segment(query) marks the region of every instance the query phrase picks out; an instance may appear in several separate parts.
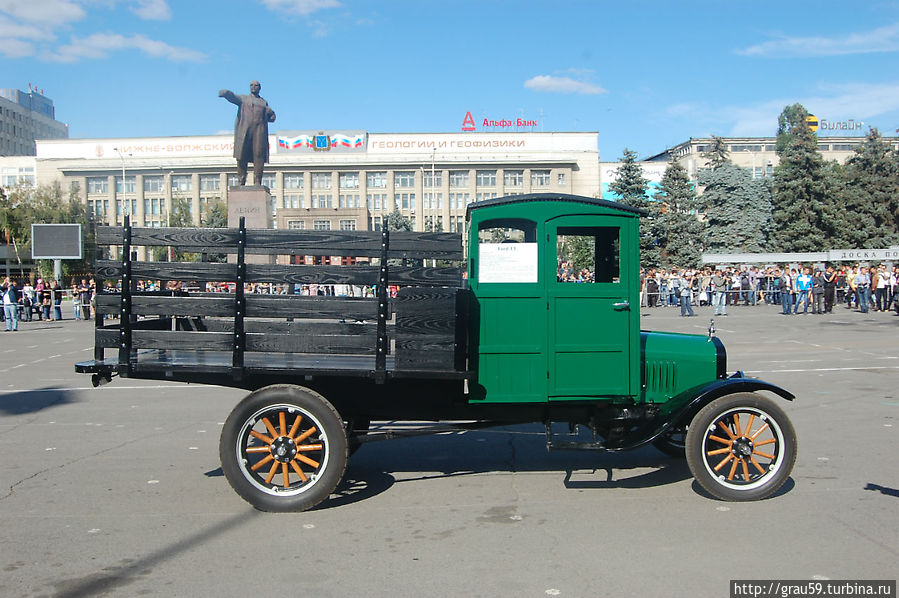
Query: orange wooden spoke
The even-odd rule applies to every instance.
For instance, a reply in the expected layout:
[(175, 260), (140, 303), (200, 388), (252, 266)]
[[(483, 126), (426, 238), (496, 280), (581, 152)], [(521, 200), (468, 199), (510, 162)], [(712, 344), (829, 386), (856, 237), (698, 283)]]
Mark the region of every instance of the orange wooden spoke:
[(277, 461), (273, 464), (273, 465), (269, 473), (268, 474), (266, 479), (266, 483), (271, 483), (272, 479), (273, 479), (278, 468), (281, 463)]
[(740, 464), (741, 462), (744, 478), (744, 480), (748, 482), (750, 479), (749, 474), (748, 467), (747, 463), (745, 459), (740, 459)]
[(273, 438), (278, 438), (279, 435), (271, 423), (267, 418), (261, 418), (264, 424)]
[(733, 459), (731, 468), (730, 469), (728, 476), (728, 481), (732, 481), (738, 465), (740, 460), (738, 459)]
[(263, 447), (247, 447), (245, 450), (246, 453), (270, 453), (271, 451), (270, 446), (265, 446)]
[(289, 463), (300, 478), (302, 482), (307, 482), (308, 478), (296, 462), (295, 459)]
[(736, 436), (738, 437), (742, 437), (743, 435), (738, 413), (735, 413), (733, 417), (734, 417)]
[(748, 436), (750, 434), (754, 420), (755, 416), (755, 414), (751, 414), (750, 417), (749, 421), (744, 431), (744, 436)]
[(736, 440), (736, 437), (731, 431), (724, 423), (724, 422), (720, 420), (719, 419), (718, 424), (725, 432), (731, 440)]
[(774, 455), (772, 455), (758, 451), (753, 450), (753, 455), (758, 455), (772, 460), (776, 458)]
[(281, 435), (283, 436), (287, 435), (286, 417), (286, 413), (282, 410), (279, 414), (279, 420)]
[(283, 488), (289, 488), (289, 471), (287, 463), (281, 463), (282, 474), (283, 480)]
[(306, 431), (302, 434), (294, 439), (297, 443), (301, 442), (313, 434), (318, 430), (313, 426), (313, 427)]
[(296, 447), (298, 451), (304, 451), (323, 450), (323, 444), (311, 444), (309, 445), (299, 445)]
[(727, 453), (731, 451), (731, 447), (726, 447), (724, 448), (723, 448), (711, 451), (707, 451), (707, 455), (710, 456)]
[(765, 474), (767, 472), (766, 471), (750, 454), (749, 459), (756, 468), (758, 469), (761, 474)]
[(287, 435), (289, 438), (293, 438), (296, 433), (298, 429), (302, 419), (302, 415), (297, 415), (297, 416)]
[(273, 444), (273, 439), (265, 435), (255, 431), (256, 430), (251, 430), (250, 435), (268, 444)]
[(320, 466), (320, 463), (308, 458), (301, 454), (297, 454), (295, 459), (301, 461), (306, 464), (316, 468)]
[(772, 438), (767, 440), (755, 443), (754, 444), (755, 447), (757, 447), (777, 442), (777, 438)]
[(254, 465), (249, 468), (253, 471), (256, 471), (266, 464), (275, 458), (270, 454), (269, 454)]
[(733, 440), (728, 440), (714, 435), (710, 435), (708, 439), (730, 446), (733, 444)]
[(717, 471), (721, 469), (724, 465), (732, 459), (735, 457), (732, 453), (728, 454), (726, 458), (721, 461), (718, 465), (714, 467), (714, 470)]
[(759, 430), (758, 429), (754, 435), (750, 437), (753, 441), (759, 435), (766, 429), (770, 426), (766, 423), (767, 424), (763, 425)]

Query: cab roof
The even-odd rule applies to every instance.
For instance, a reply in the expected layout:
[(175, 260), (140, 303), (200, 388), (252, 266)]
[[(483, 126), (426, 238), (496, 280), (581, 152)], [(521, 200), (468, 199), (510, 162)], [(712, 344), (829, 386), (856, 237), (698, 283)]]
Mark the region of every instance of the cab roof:
[(472, 211), (482, 208), (520, 203), (527, 203), (541, 201), (551, 201), (580, 203), (603, 207), (640, 216), (649, 215), (646, 210), (603, 199), (562, 193), (534, 193), (530, 194), (505, 196), (473, 202), (467, 206), (466, 215), (466, 220), (470, 220)]

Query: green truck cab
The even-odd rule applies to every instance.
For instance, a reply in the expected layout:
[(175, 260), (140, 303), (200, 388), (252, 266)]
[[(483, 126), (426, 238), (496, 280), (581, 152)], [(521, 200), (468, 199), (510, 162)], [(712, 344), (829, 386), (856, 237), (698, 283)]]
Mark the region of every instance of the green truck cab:
[[(100, 385), (118, 376), (228, 385), (253, 391), (230, 413), (219, 441), (223, 472), (235, 491), (261, 511), (307, 510), (328, 497), (341, 479), (350, 454), (367, 442), (423, 432), (369, 427), (372, 420), (453, 422), (435, 431), (527, 423), (544, 424), (547, 449), (619, 451), (651, 444), (673, 457), (685, 458), (700, 486), (722, 500), (756, 500), (773, 496), (790, 476), (798, 445), (791, 423), (777, 403), (759, 390), (792, 401), (791, 392), (738, 372), (728, 377), (725, 348), (717, 337), (640, 330), (638, 221), (642, 211), (600, 199), (558, 194), (536, 194), (489, 199), (468, 206), (466, 253), (458, 235), (439, 233), (268, 231), (237, 229), (133, 229), (128, 225), (98, 232), (98, 242), (121, 246), (122, 261), (98, 263), (97, 279), (119, 278), (120, 292), (98, 297), (95, 359), (75, 365)], [(189, 265), (131, 261), (132, 246), (175, 244), (236, 254), (232, 263)], [(243, 289), (250, 282), (374, 285), (372, 297), (255, 296)], [(199, 292), (172, 294), (135, 292), (134, 277), (234, 282), (233, 292), (215, 295)], [(246, 259), (247, 252), (286, 255), (350, 255), (374, 257), (366, 266), (254, 265)], [(460, 269), (429, 267), (436, 259), (461, 261)], [(559, 434), (554, 424), (567, 424), (572, 434)], [(109, 313), (119, 317), (113, 324), (103, 319)]]

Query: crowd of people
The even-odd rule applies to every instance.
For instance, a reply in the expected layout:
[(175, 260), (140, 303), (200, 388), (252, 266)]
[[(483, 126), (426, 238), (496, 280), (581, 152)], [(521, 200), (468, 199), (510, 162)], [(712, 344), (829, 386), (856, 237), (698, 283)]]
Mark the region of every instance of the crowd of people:
[(669, 306), (680, 307), (682, 316), (694, 316), (693, 306), (707, 305), (712, 307), (715, 315), (727, 316), (727, 306), (767, 304), (779, 306), (783, 315), (832, 313), (834, 306), (840, 303), (864, 313), (871, 311), (889, 311), (895, 304), (899, 310), (899, 265), (856, 266), (827, 266), (823, 269), (810, 267), (775, 267), (759, 268), (754, 266), (693, 269), (641, 269), (641, 305), (651, 308)]
[(19, 322), (44, 321), (58, 321), (63, 319), (62, 307), (64, 299), (70, 296), (74, 319), (90, 320), (96, 290), (96, 286), (93, 279), (73, 279), (70, 287), (63, 287), (58, 280), (48, 281), (38, 278), (34, 281), (27, 279), (20, 287), (15, 279), (6, 276), (0, 290), (3, 301), (3, 311), (0, 317), (5, 323), (6, 332), (17, 331)]

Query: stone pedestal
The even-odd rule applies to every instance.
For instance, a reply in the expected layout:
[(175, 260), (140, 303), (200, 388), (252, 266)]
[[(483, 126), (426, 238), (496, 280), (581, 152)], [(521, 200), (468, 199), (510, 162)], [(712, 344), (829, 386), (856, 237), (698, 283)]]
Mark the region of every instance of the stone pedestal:
[[(238, 228), (240, 216), (245, 218), (245, 225), (247, 229), (273, 229), (269, 189), (261, 184), (251, 186), (243, 186), (229, 187), (227, 195), (228, 228)], [(246, 258), (246, 263), (259, 264), (267, 264), (274, 263), (274, 256), (247, 253)], [(229, 262), (233, 264), (236, 260), (236, 255), (229, 255)]]

